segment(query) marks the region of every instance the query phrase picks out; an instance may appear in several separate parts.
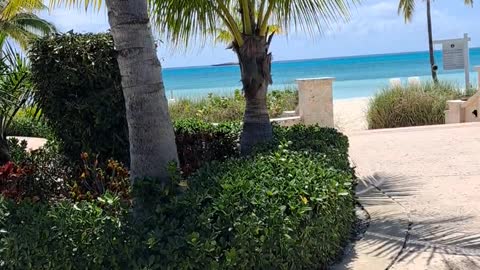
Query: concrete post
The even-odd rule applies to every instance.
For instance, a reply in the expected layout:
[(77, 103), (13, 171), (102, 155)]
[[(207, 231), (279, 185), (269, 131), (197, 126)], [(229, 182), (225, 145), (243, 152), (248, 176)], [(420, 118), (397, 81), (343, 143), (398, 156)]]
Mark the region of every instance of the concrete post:
[(305, 125), (317, 125), (324, 127), (334, 127), (333, 97), (333, 82), (336, 78), (327, 77), (325, 78), (299, 79), (297, 80), (299, 95), (299, 113), (302, 120)]
[(449, 124), (464, 123), (465, 121), (465, 109), (461, 106), (466, 102), (459, 100), (451, 100), (447, 102), (448, 109), (449, 110), (445, 111), (445, 124)]

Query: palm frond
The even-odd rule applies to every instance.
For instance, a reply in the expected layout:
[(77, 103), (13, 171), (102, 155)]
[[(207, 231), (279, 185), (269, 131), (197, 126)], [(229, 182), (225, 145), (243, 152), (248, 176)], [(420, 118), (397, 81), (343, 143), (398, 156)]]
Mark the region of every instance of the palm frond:
[(9, 1), (4, 1), (4, 3), (2, 7), (0, 3), (1, 9), (1, 11), (0, 16), (2, 20), (8, 20), (13, 17), (17, 15), (18, 13), (29, 12), (34, 12), (43, 10), (48, 8), (44, 5), (42, 0), (7, 0)]
[[(236, 29), (240, 29), (242, 35), (247, 35), (251, 32), (245, 30), (251, 20), (246, 21), (247, 16), (242, 16), (241, 11), (249, 7), (249, 13), (256, 12), (256, 17), (270, 25), (277, 25), (286, 32), (299, 29), (313, 35), (314, 33), (321, 32), (335, 22), (348, 19), (350, 14), (348, 10), (360, 0), (259, 0), (251, 0), (250, 5), (245, 5), (245, 0), (149, 0), (151, 9), (152, 20), (157, 30), (165, 35), (167, 40), (172, 40), (175, 46), (183, 42), (186, 46), (192, 40), (204, 39), (210, 34), (218, 36), (220, 32), (212, 32), (211, 29), (228, 29), (231, 33), (235, 34), (230, 24), (234, 21)], [(262, 26), (257, 22), (254, 26), (258, 29)], [(266, 35), (259, 30), (257, 34)], [(230, 18), (242, 18), (240, 19), (227, 19)], [(225, 6), (226, 10), (221, 5)]]
[(400, 0), (399, 2), (398, 13), (399, 15), (403, 15), (405, 21), (407, 22), (411, 21), (413, 14), (415, 10), (415, 4), (416, 0)]
[(176, 46), (183, 42), (186, 46), (191, 39), (202, 38), (206, 38), (209, 33), (216, 35), (215, 31), (218, 27), (217, 21), (220, 17), (219, 7), (215, 4), (213, 0), (150, 0), (151, 12), (151, 18), (154, 23), (154, 27), (165, 36), (167, 40), (171, 40)]
[[(410, 22), (412, 18), (415, 11), (416, 5), (416, 1), (418, 0), (400, 0), (399, 3), (398, 9), (398, 13), (399, 15), (403, 15), (405, 22)], [(464, 0), (464, 4), (467, 5), (473, 6), (474, 1), (472, 0)]]
[(49, 7), (53, 9), (53, 8), (60, 7), (65, 7), (72, 8), (70, 7), (78, 8), (82, 8), (86, 11), (90, 8), (92, 8), (97, 11), (100, 11), (101, 8), (104, 3), (102, 0), (50, 0), (49, 3)]
[(4, 22), (0, 24), (0, 32), (7, 37), (11, 39), (16, 43), (19, 44), (22, 49), (26, 49), (28, 46), (29, 41), (35, 38), (35, 34), (32, 33), (22, 27), (19, 27), (11, 23), (7, 22)]
[(57, 32), (55, 25), (41, 18), (34, 14), (28, 13), (20, 13), (15, 16), (11, 19), (11, 23), (31, 32), (41, 35), (45, 35)]
[(32, 99), (33, 95), (33, 89), (34, 89), (29, 80), (30, 72), (26, 60), (19, 55), (13, 48), (11, 45), (7, 44), (2, 51), (4, 56), (0, 59), (0, 123), (0, 135), (4, 136), (6, 131), (13, 120), (18, 111), (26, 105), (28, 101)]

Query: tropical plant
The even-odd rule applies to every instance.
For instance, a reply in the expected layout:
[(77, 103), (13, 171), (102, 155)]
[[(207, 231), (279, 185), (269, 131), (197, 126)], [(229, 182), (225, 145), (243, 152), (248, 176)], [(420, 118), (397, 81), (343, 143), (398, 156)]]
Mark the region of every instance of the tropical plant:
[[(425, 0), (426, 4), (427, 18), (428, 33), (429, 45), (429, 54), (431, 69), (432, 78), (434, 82), (438, 82), (437, 69), (438, 69), (435, 64), (434, 52), (433, 41), (433, 35), (431, 15), (431, 0)], [(398, 13), (403, 15), (406, 22), (412, 21), (411, 20), (415, 10), (417, 0), (400, 0), (398, 9)], [(473, 0), (464, 0), (465, 5), (473, 5)]]
[[(117, 60), (121, 76), (122, 89), (125, 98), (126, 114), (129, 132), (130, 152), (130, 177), (134, 183), (138, 180), (148, 178), (153, 179), (166, 183), (170, 181), (169, 170), (172, 161), (178, 162), (178, 158), (173, 127), (169, 114), (165, 90), (161, 73), (162, 68), (156, 52), (156, 47), (150, 25), (146, 0), (106, 0), (109, 21), (117, 55)], [(68, 6), (77, 6), (82, 1), (72, 0), (51, 0), (51, 6), (57, 6), (62, 3)], [(84, 0), (85, 8), (91, 7), (96, 8), (100, 6), (101, 0)], [(144, 209), (139, 200), (136, 205), (138, 215)]]
[(30, 71), (27, 63), (11, 46), (7, 46), (3, 57), (0, 62), (0, 165), (10, 160), (8, 146), (6, 139), (6, 133), (16, 114), (30, 102), (32, 101), (33, 87), (30, 82)]
[(348, 18), (350, 5), (359, 1), (356, 0), (253, 0), (183, 0), (150, 0), (152, 19), (159, 31), (165, 33), (166, 37), (176, 45), (182, 42), (187, 44), (193, 39), (204, 38), (211, 35), (222, 35), (222, 30), (225, 25), (233, 38), (231, 48), (236, 54), (239, 61), (244, 94), (246, 101), (243, 130), (241, 138), (241, 152), (248, 155), (255, 144), (272, 140), (272, 129), (268, 113), (266, 98), (268, 85), (272, 84), (271, 68), (272, 56), (269, 49), (274, 34), (268, 25), (279, 25), (284, 31), (299, 27), (311, 33), (315, 31), (321, 31), (332, 22), (339, 19)]
[(9, 1), (0, 1), (0, 49), (4, 44), (6, 39), (9, 38), (20, 45), (21, 49), (26, 49), (28, 42), (37, 36), (41, 36), (56, 32), (55, 26), (51, 23), (35, 15), (34, 12), (46, 9), (46, 7), (41, 0), (9, 0)]
[(417, 85), (399, 86), (389, 87), (377, 92), (370, 102), (367, 114), (368, 127), (371, 129), (392, 128), (429, 125), (445, 124), (445, 111), (447, 108), (447, 101), (457, 99), (466, 98), (474, 94), (477, 90), (469, 89), (464, 91), (456, 85), (448, 82), (439, 81), (436, 83), (430, 82)]

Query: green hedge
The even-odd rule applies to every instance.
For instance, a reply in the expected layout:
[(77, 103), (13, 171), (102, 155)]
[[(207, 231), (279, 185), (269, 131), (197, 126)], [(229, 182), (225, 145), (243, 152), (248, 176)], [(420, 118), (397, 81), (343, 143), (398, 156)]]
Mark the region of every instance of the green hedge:
[[(6, 269), (151, 269), (324, 269), (334, 260), (350, 234), (354, 218), (354, 178), (348, 163), (348, 142), (346, 137), (331, 129), (295, 127), (285, 129), (276, 126), (275, 131), (278, 144), (273, 150), (261, 149), (255, 155), (248, 158), (231, 157), (223, 161), (215, 161), (204, 165), (186, 181), (187, 186), (182, 182), (182, 192), (178, 195), (167, 188), (153, 185), (148, 181), (139, 182), (138, 192), (148, 199), (155, 212), (142, 224), (135, 223), (127, 213), (129, 208), (120, 204), (120, 200), (108, 194), (91, 203), (84, 202), (75, 204), (63, 202), (48, 205), (23, 202), (16, 204), (0, 201), (0, 263)], [(226, 126), (224, 130), (236, 134), (236, 127)]]
[(242, 126), (238, 123), (222, 123), (217, 125), (193, 119), (175, 120), (174, 125), (177, 148), (181, 170), (185, 175), (189, 175), (201, 167), (202, 165), (215, 160), (223, 160), (229, 157), (237, 156), (238, 152), (237, 142), (239, 138)]
[(64, 153), (72, 160), (78, 160), (81, 152), (90, 152), (100, 154), (101, 159), (113, 158), (127, 162), (129, 154), (128, 131), (125, 113), (125, 104), (121, 87), (121, 78), (116, 60), (112, 37), (108, 34), (65, 34), (45, 37), (37, 40), (32, 44), (29, 54), (32, 71), (32, 79), (37, 89), (35, 98), (43, 115), (49, 122), (54, 134), (63, 144)]
[(33, 137), (48, 138), (52, 137), (52, 131), (45, 121), (38, 119), (34, 119), (27, 117), (20, 116), (14, 118), (11, 125), (7, 131), (7, 136), (16, 136)]
[(102, 199), (104, 203), (92, 203), (84, 202), (75, 204), (64, 202), (49, 205), (25, 201), (16, 206), (13, 202), (3, 200), (0, 195), (0, 269), (47, 269), (51, 270), (76, 269), (122, 269), (123, 258), (131, 257), (119, 253), (128, 250), (124, 246), (126, 242), (124, 217), (125, 211), (115, 198), (108, 195)]

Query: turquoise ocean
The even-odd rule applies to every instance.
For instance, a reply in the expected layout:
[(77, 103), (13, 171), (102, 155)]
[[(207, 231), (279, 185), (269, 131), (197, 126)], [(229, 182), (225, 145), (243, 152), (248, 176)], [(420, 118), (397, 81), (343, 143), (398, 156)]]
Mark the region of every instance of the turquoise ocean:
[[(402, 82), (406, 83), (408, 77), (418, 76), (423, 81), (430, 80), (430, 68), (428, 52), (410, 52), (404, 53), (343, 57), (275, 62), (271, 65), (274, 84), (269, 89), (282, 90), (295, 85), (295, 80), (302, 78), (327, 77), (335, 77), (334, 90), (334, 99), (344, 99), (371, 96), (389, 84), (389, 78), (401, 78)], [(195, 99), (207, 96), (210, 93), (227, 96), (233, 94), (235, 89), (241, 89), (239, 66), (202, 66), (200, 67), (170, 68), (164, 69), (163, 73), (167, 97), (177, 99), (186, 98)], [(439, 79), (455, 82), (460, 88), (465, 86), (463, 70), (449, 71), (443, 71), (441, 51), (435, 51), (436, 63), (439, 67)], [(470, 49), (470, 64), (471, 84), (477, 85), (477, 75), (474, 70), (474, 66), (480, 65), (480, 48)]]

